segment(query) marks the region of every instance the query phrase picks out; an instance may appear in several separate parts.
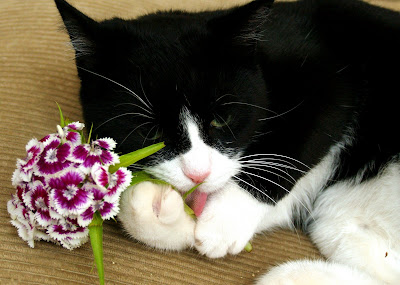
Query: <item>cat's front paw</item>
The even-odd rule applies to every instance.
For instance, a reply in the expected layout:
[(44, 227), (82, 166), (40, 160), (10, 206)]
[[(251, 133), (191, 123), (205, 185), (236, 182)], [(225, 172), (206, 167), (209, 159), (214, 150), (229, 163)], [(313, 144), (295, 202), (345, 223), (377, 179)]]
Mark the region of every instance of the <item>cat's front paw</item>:
[(194, 229), (195, 223), (184, 211), (184, 207), (182, 197), (174, 190), (170, 187), (163, 185), (159, 185), (149, 182), (144, 182), (127, 189), (121, 196), (120, 212), (118, 216), (128, 234), (137, 240), (155, 248), (171, 250), (181, 250), (192, 246), (194, 242)]
[(257, 230), (257, 227), (265, 212), (265, 205), (257, 201), (249, 194), (234, 184), (217, 193), (210, 195), (205, 209), (198, 219), (195, 231), (195, 247), (200, 253), (212, 258), (217, 258), (222, 257), (228, 254), (237, 254), (242, 251)]

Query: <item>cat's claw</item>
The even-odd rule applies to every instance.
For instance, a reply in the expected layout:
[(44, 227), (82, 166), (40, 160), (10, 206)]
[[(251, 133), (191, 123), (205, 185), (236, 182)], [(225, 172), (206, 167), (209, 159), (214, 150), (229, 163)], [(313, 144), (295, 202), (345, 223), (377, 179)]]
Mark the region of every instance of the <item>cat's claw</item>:
[(195, 231), (195, 248), (202, 254), (210, 258), (219, 258), (229, 254), (237, 254), (241, 252), (257, 230), (260, 219), (263, 215), (265, 206), (256, 200), (246, 192), (237, 186), (233, 185), (221, 191), (210, 196), (205, 209), (198, 219)]

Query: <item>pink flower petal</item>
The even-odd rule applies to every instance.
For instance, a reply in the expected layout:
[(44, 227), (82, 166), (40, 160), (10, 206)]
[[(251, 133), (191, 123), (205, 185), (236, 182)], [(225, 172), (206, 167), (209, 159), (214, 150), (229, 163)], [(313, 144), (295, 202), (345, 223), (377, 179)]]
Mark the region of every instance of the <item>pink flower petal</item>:
[(68, 129), (72, 129), (78, 131), (82, 130), (85, 126), (84, 124), (79, 122), (78, 120), (77, 122), (73, 122), (67, 125), (66, 128)]
[(90, 150), (90, 146), (87, 144), (83, 144), (85, 145), (79, 145), (75, 146), (72, 152), (72, 154), (70, 158), (71, 161), (75, 162), (80, 163), (84, 162), (88, 155)]
[(116, 146), (116, 141), (111, 138), (101, 138), (103, 139), (98, 139), (95, 141), (93, 143), (98, 145), (103, 148), (107, 150), (113, 150)]

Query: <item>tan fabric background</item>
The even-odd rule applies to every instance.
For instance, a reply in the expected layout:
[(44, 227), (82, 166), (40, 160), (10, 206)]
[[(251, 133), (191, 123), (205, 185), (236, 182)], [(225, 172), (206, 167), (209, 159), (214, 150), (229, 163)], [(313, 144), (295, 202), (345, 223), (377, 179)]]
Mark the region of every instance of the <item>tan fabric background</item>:
[[(97, 284), (96, 269), (92, 270), (93, 260), (89, 243), (73, 251), (45, 242), (38, 242), (33, 250), (17, 236), (17, 231), (9, 222), (9, 216), (6, 209), (6, 203), (14, 192), (10, 180), (17, 158), (25, 156), (25, 145), (31, 137), (42, 138), (46, 133), (55, 132), (55, 127), (58, 122), (58, 115), (55, 100), (61, 105), (65, 114), (75, 120), (83, 120), (78, 97), (79, 81), (73, 57), (73, 52), (67, 44), (69, 36), (59, 28), (63, 25), (52, 0), (0, 0), (0, 284)], [(319, 258), (319, 253), (304, 235), (283, 231), (257, 236), (253, 242), (254, 251), (217, 260), (211, 260), (198, 255), (195, 251), (186, 251), (179, 253), (164, 253), (147, 248), (128, 239), (115, 222), (107, 222), (104, 229), (104, 255), (106, 284), (250, 284), (253, 279), (272, 266), (290, 259), (303, 258)], [(97, 20), (117, 16), (128, 18), (161, 9), (177, 8), (195, 11), (231, 6), (249, 0), (150, 0), (122, 0), (118, 1), (106, 0), (70, 0), (71, 4)], [(370, 2), (400, 10), (400, 0), (371, 1)]]

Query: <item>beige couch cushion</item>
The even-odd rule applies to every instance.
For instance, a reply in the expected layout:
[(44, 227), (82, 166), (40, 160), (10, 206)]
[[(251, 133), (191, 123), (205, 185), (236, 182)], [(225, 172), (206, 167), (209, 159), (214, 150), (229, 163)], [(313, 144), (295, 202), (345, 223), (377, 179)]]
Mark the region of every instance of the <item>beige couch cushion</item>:
[[(25, 145), (31, 137), (42, 138), (46, 133), (54, 132), (59, 119), (55, 101), (59, 103), (68, 117), (75, 120), (82, 120), (82, 114), (79, 102), (79, 82), (71, 48), (67, 45), (68, 39), (66, 32), (61, 29), (62, 24), (61, 19), (52, 0), (0, 0), (0, 207), (0, 284), (97, 284), (97, 276), (89, 243), (78, 249), (71, 251), (50, 243), (38, 242), (33, 250), (18, 237), (16, 229), (10, 224), (6, 204), (14, 190), (10, 180), (17, 159), (25, 155)], [(104, 256), (106, 284), (249, 284), (252, 280), (270, 267), (290, 259), (306, 258), (320, 258), (318, 251), (303, 234), (284, 231), (257, 236), (253, 242), (254, 250), (250, 253), (244, 252), (239, 255), (216, 260), (210, 260), (190, 250), (179, 253), (163, 253), (134, 242), (125, 236), (118, 224), (114, 222), (106, 222), (104, 230)], [(71, 4), (96, 19), (102, 19), (114, 16), (129, 18), (160, 9), (178, 8), (195, 11), (230, 6), (236, 3), (243, 3), (248, 0), (150, 0), (70, 0)], [(391, 0), (371, 1), (400, 11), (400, 1)]]

